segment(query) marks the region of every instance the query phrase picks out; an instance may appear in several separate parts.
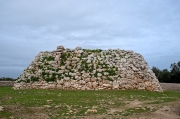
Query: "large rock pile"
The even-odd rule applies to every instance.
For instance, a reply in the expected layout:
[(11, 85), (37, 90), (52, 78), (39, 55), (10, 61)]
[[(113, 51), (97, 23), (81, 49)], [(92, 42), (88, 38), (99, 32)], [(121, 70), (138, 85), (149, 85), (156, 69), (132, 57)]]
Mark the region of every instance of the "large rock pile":
[(31, 88), (36, 89), (59, 89), (82, 90), (92, 90), (115, 89), (138, 89), (161, 92), (162, 89), (155, 75), (149, 67), (143, 57), (139, 54), (132, 51), (128, 51), (117, 49), (113, 50), (111, 49), (107, 50), (103, 50), (97, 49), (96, 50), (82, 49), (79, 47), (73, 50), (68, 48), (66, 49), (62, 46), (58, 46), (56, 50), (51, 52), (40, 52), (35, 58), (32, 62), (24, 71), (19, 77), (14, 85), (14, 89), (27, 89)]

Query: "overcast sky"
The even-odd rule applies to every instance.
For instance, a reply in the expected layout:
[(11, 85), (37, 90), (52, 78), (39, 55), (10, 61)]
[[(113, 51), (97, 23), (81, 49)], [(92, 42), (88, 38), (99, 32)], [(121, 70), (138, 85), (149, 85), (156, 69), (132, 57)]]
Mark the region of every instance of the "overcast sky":
[(128, 50), (132, 50), (143, 55), (150, 67), (155, 66), (160, 69), (169, 68), (171, 63), (180, 61), (180, 0), (50, 0), (0, 0), (0, 77), (10, 77), (17, 78), (40, 51), (50, 51), (55, 50), (58, 45), (62, 45), (66, 48), (71, 48), (73, 49), (78, 46), (85, 48), (93, 49), (98, 48), (102, 49), (117, 48)]

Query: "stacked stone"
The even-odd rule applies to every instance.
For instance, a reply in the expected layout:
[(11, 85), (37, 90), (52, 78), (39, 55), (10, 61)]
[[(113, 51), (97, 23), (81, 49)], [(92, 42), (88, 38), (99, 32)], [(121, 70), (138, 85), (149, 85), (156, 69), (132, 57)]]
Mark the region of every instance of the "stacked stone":
[(144, 59), (140, 54), (129, 51), (117, 49), (113, 50), (112, 49), (106, 50), (95, 49), (97, 50), (82, 49), (80, 46), (73, 50), (67, 48), (66, 50), (63, 46), (58, 46), (57, 49), (51, 52), (40, 52), (35, 58), (32, 62), (24, 71), (19, 77), (14, 85), (14, 89), (27, 89), (31, 88), (36, 89), (57, 89), (80, 90), (88, 90), (121, 89), (137, 89), (153, 91), (161, 92), (162, 89), (155, 75), (152, 71), (148, 66), (148, 65)]
[(13, 86), (14, 85), (14, 81), (0, 81), (0, 86)]

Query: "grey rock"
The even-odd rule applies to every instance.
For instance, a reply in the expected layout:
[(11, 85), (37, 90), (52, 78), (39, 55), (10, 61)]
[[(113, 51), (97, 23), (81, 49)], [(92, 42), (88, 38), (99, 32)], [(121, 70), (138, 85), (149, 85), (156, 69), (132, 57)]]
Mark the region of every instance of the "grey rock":
[(103, 84), (103, 86), (108, 88), (112, 88), (112, 85), (110, 84)]
[(77, 50), (81, 50), (83, 48), (79, 47), (74, 48)]
[(1, 113), (4, 109), (4, 107), (0, 106), (0, 111)]
[(64, 49), (64, 46), (57, 46), (57, 49)]

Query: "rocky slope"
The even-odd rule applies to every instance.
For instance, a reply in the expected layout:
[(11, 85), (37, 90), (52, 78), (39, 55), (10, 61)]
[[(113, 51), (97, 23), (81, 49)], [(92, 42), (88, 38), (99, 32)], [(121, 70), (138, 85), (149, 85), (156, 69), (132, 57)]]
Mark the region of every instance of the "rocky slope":
[(27, 89), (31, 88), (38, 89), (59, 89), (82, 90), (91, 90), (114, 89), (138, 89), (161, 92), (162, 90), (156, 77), (144, 59), (141, 55), (132, 51), (128, 51), (117, 49), (102, 50), (98, 49), (94, 50), (82, 49), (78, 47), (74, 50), (66, 48), (66, 49), (62, 46), (58, 46), (56, 50), (51, 52), (40, 52), (35, 58), (32, 62), (24, 71), (19, 77), (14, 85), (14, 89)]

